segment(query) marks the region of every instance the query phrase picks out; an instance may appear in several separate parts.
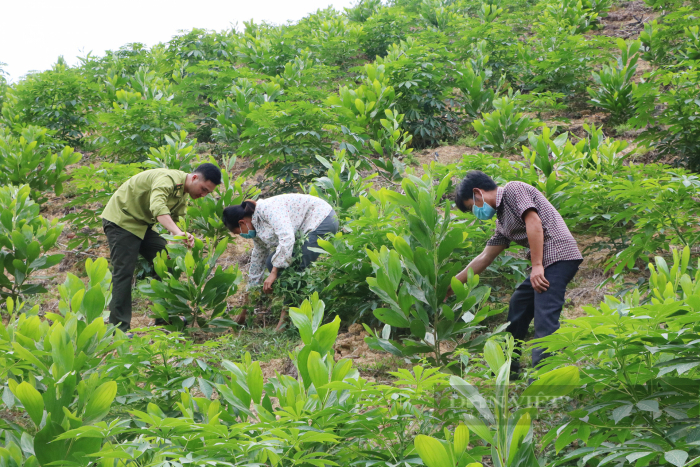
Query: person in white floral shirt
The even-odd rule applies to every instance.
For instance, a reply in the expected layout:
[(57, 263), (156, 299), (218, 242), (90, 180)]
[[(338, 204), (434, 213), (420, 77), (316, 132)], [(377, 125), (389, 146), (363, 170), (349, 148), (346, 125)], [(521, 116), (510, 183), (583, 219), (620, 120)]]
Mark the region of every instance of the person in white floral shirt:
[[(338, 219), (331, 205), (319, 198), (303, 194), (285, 194), (257, 201), (247, 200), (240, 205), (225, 207), (223, 214), (223, 223), (232, 233), (254, 241), (248, 276), (248, 287), (258, 285), (262, 282), (265, 265), (270, 272), (263, 284), (263, 293), (271, 293), (273, 284), (282, 271), (291, 265), (293, 258), (293, 250), (297, 235), (306, 235), (307, 238), (302, 247), (302, 270), (317, 259), (320, 254), (309, 249), (318, 247), (318, 238), (328, 234), (335, 234), (338, 230)], [(287, 314), (283, 311), (277, 329), (281, 329)], [(246, 318), (245, 311), (235, 320), (242, 324)]]

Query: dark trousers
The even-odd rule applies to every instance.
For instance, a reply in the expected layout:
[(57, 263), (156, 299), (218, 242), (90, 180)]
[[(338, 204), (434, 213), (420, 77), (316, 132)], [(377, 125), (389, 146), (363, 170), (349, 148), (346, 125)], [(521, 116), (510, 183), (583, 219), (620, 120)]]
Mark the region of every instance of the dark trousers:
[(124, 333), (129, 329), (132, 316), (132, 298), (131, 294), (133, 277), (139, 253), (152, 264), (158, 253), (166, 248), (167, 241), (150, 228), (147, 231), (143, 240), (132, 233), (107, 220), (103, 219), (103, 228), (108, 240), (112, 269), (112, 298), (109, 306), (110, 312), (109, 323), (118, 326)]
[[(316, 229), (308, 234), (307, 239), (302, 246), (302, 259), (301, 270), (303, 270), (316, 260), (320, 255), (320, 253), (310, 250), (309, 248), (319, 248), (318, 243), (318, 239), (323, 237), (329, 234), (333, 234), (337, 233), (339, 226), (339, 222), (336, 214), (334, 210), (332, 210)], [(274, 252), (267, 257), (266, 266), (269, 272), (272, 270), (272, 259)]]
[[(565, 300), (565, 293), (567, 285), (574, 277), (578, 270), (581, 260), (569, 260), (554, 262), (544, 270), (545, 277), (549, 283), (549, 288), (544, 292), (540, 293), (535, 291), (531, 284), (529, 277), (517, 287), (511, 298), (508, 316), (510, 323), (506, 330), (511, 333), (516, 341), (525, 339), (530, 324), (534, 317), (535, 325), (535, 338), (541, 338), (552, 334), (560, 327), (559, 319)], [(532, 362), (534, 368), (548, 355), (539, 348), (534, 348), (532, 352)], [(513, 371), (519, 369), (519, 363), (515, 360), (512, 367)], [(514, 359), (520, 354), (519, 350)]]

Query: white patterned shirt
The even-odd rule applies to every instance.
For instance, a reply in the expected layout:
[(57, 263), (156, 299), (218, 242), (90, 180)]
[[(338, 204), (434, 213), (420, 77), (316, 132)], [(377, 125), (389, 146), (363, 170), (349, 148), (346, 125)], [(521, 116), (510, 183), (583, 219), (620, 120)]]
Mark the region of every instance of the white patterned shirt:
[(266, 261), (271, 251), (275, 251), (272, 260), (272, 266), (279, 268), (285, 268), (290, 266), (293, 258), (293, 250), (297, 233), (306, 234), (317, 229), (323, 221), (333, 210), (332, 206), (322, 199), (310, 195), (300, 194), (284, 194), (258, 201), (252, 219), (252, 223), (256, 232), (249, 271), (248, 285), (255, 285), (261, 283)]

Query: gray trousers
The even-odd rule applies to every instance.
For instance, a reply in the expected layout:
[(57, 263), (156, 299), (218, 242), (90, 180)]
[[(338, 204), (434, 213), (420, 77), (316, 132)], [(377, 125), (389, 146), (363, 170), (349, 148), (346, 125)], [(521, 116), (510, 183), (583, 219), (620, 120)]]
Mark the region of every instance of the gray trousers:
[[(320, 253), (309, 250), (309, 248), (318, 248), (318, 239), (324, 237), (325, 235), (338, 233), (339, 223), (336, 213), (333, 209), (329, 214), (314, 231), (308, 233), (308, 237), (302, 246), (302, 259), (301, 270), (303, 270), (316, 260), (320, 255)], [(268, 271), (271, 271), (273, 267), (272, 262), (273, 253), (267, 257), (266, 264)]]

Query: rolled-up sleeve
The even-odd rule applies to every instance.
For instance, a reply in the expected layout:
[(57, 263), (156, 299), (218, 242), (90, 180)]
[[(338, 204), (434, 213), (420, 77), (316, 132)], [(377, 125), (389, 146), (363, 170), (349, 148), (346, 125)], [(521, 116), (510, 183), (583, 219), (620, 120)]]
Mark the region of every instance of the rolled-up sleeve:
[(254, 241), (254, 247), (252, 251), (248, 276), (248, 286), (258, 285), (262, 280), (266, 258), (269, 253), (264, 243), (256, 239)]
[(295, 236), (293, 224), (287, 213), (283, 211), (279, 211), (276, 216), (271, 216), (270, 223), (278, 239), (278, 244), (275, 253), (272, 258), (272, 266), (279, 268), (286, 268), (290, 266), (293, 258), (293, 250), (295, 242)]
[(163, 215), (170, 215), (171, 213), (166, 203), (168, 198), (172, 192), (173, 188), (172, 180), (168, 177), (164, 177), (154, 180), (154, 184), (151, 190), (150, 199), (150, 205), (149, 207), (154, 219)]

